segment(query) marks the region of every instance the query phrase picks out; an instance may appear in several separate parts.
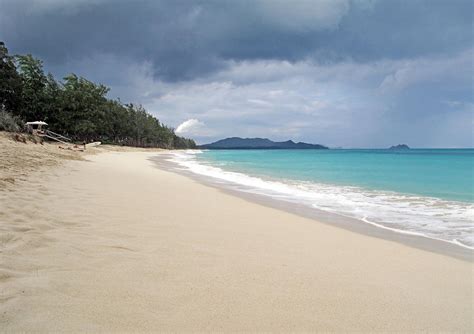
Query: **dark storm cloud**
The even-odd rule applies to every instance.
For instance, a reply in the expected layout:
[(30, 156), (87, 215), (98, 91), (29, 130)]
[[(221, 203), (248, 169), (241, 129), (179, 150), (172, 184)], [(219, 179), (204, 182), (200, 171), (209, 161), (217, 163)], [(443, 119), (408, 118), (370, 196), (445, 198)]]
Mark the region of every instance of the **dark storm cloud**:
[(384, 147), (403, 142), (415, 147), (465, 147), (474, 145), (472, 134), (474, 103), (472, 94), (473, 60), (473, 2), (469, 0), (187, 0), (0, 0), (0, 40), (4, 40), (12, 53), (31, 53), (44, 61), (46, 70), (60, 76), (73, 72), (111, 87), (110, 97), (142, 104), (162, 121), (179, 129), (181, 134), (191, 136), (201, 143), (229, 136), (265, 136), (277, 140), (293, 139), (347, 147)]
[(472, 42), (472, 1), (374, 1), (366, 0), (302, 1), (290, 2), (265, 0), (255, 1), (110, 1), (63, 1), (3, 0), (0, 4), (0, 36), (15, 53), (31, 52), (49, 63), (66, 63), (93, 54), (112, 54), (138, 61), (152, 61), (155, 77), (168, 81), (187, 80), (214, 72), (226, 66), (226, 60), (259, 60), (264, 59), (297, 61), (310, 58), (320, 62), (330, 62), (352, 59), (363, 62), (386, 58), (391, 59), (460, 51)]
[(3, 21), (1, 25), (2, 37), (15, 52), (30, 52), (51, 63), (69, 62), (96, 54), (113, 54), (137, 60), (151, 60), (156, 66), (156, 75), (171, 80), (178, 78), (186, 78), (196, 74), (197, 68), (205, 72), (213, 70), (219, 64), (214, 62), (204, 53), (199, 51), (198, 40), (190, 26), (183, 22), (193, 9), (189, 6), (176, 2), (162, 3), (157, 1), (141, 2), (109, 1), (93, 3), (89, 2), (69, 3), (56, 1), (48, 2), (19, 1), (4, 3), (1, 8)]
[(359, 6), (352, 6), (349, 14), (342, 20), (338, 29), (325, 35), (324, 44), (329, 45), (328, 49), (339, 55), (351, 57), (356, 60), (367, 61), (367, 60), (409, 58), (445, 53), (454, 53), (472, 46), (472, 35), (473, 2), (457, 0), (430, 0), (426, 1), (416, 0), (399, 1), (386, 0), (375, 2), (371, 11)]

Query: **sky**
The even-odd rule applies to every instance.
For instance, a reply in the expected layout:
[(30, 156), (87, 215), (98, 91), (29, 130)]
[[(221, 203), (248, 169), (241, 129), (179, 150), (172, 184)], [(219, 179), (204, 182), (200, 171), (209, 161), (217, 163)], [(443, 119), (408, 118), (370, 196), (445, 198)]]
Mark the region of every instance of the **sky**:
[(473, 97), (473, 60), (474, 53), (473, 2), (469, 0), (223, 0), (0, 0), (0, 36), (12, 54), (30, 53), (44, 61), (45, 69), (60, 78), (72, 72), (110, 87), (109, 97), (142, 105), (162, 122), (175, 128), (178, 134), (193, 138), (200, 144), (227, 137), (267, 137), (274, 140), (292, 140), (323, 144), (333, 147), (385, 147), (401, 143), (414, 147), (473, 147), (474, 104)]

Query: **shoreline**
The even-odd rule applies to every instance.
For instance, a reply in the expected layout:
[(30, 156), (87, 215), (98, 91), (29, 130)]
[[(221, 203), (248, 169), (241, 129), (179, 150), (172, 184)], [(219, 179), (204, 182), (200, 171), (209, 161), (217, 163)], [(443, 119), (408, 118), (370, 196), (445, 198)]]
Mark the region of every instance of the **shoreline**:
[(448, 256), (469, 262), (474, 263), (474, 250), (467, 246), (461, 245), (445, 240), (432, 238), (424, 235), (411, 233), (372, 223), (315, 208), (311, 208), (306, 205), (299, 203), (280, 200), (270, 196), (239, 190), (237, 186), (230, 182), (218, 180), (211, 177), (195, 173), (167, 160), (166, 156), (171, 156), (173, 153), (164, 152), (149, 159), (159, 166), (172, 172), (189, 177), (205, 185), (213, 187), (224, 192), (240, 198), (272, 208), (281, 210), (322, 223), (337, 227), (367, 236), (378, 238), (399, 243), (407, 246)]
[(8, 189), (0, 190), (0, 292), (0, 325), (8, 332), (51, 331), (87, 331), (91, 332), (130, 331), (226, 332), (245, 331), (289, 332), (302, 331), (472, 331), (472, 263), (346, 230), (235, 196), (173, 171), (157, 167), (151, 159), (161, 152), (105, 152), (84, 157), (86, 161), (69, 161), (28, 175)]

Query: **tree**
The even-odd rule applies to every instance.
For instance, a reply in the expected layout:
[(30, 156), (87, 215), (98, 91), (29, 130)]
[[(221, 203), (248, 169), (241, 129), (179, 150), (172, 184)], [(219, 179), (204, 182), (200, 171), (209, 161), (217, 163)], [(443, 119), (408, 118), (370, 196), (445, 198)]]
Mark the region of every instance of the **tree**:
[(3, 42), (0, 42), (0, 106), (7, 111), (15, 113), (18, 113), (18, 109), (21, 99), (21, 94), (22, 84), (21, 79), (16, 69), (14, 58), (8, 54), (8, 50), (5, 46)]
[(26, 120), (30, 121), (39, 120), (43, 120), (47, 117), (48, 101), (45, 90), (47, 83), (47, 78), (43, 71), (42, 61), (33, 57), (33, 56), (29, 54), (27, 55), (19, 55), (15, 57), (18, 64), (18, 69), (22, 84), (21, 97), (21, 101), (19, 111), (20, 116)]
[(87, 140), (99, 136), (104, 132), (100, 129), (104, 127), (104, 115), (106, 108), (106, 95), (109, 89), (102, 85), (98, 85), (91, 82), (84, 78), (72, 74), (64, 78), (63, 89), (60, 100), (61, 118), (62, 123), (61, 126), (62, 130), (70, 135), (74, 138)]

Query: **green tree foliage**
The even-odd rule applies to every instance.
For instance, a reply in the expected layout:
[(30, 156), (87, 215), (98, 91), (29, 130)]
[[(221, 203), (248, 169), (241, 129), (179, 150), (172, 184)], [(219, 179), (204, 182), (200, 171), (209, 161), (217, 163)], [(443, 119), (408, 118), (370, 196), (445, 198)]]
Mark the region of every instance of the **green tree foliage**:
[(42, 61), (36, 59), (30, 55), (21, 55), (16, 57), (18, 67), (18, 71), (22, 82), (21, 99), (19, 107), (19, 113), (21, 117), (31, 120), (43, 119), (47, 116), (48, 106), (47, 95), (45, 91), (46, 88), (47, 78), (43, 71)]
[(18, 73), (17, 73), (13, 57), (8, 54), (8, 50), (5, 46), (3, 42), (0, 42), (0, 107), (5, 110), (11, 112), (15, 112), (19, 106), (21, 99), (21, 94), (22, 84), (21, 79)]
[(50, 129), (69, 137), (76, 141), (93, 141), (98, 140), (108, 143), (131, 146), (173, 148), (192, 148), (196, 146), (193, 140), (180, 137), (175, 134), (173, 129), (164, 125), (157, 119), (146, 111), (141, 105), (123, 104), (117, 100), (107, 99), (109, 88), (73, 74), (66, 76), (60, 83), (50, 74), (44, 74), (42, 62), (30, 55), (19, 55), (14, 58), (8, 55), (8, 50), (0, 42), (0, 107), (26, 121), (45, 120), (49, 125)]
[(74, 138), (83, 139), (87, 141), (104, 134), (104, 121), (105, 107), (107, 100), (106, 95), (109, 89), (102, 85), (97, 85), (83, 78), (80, 78), (73, 74), (64, 78), (63, 88), (61, 92), (60, 106), (59, 110), (61, 114), (59, 118), (63, 123), (59, 125), (61, 130)]

